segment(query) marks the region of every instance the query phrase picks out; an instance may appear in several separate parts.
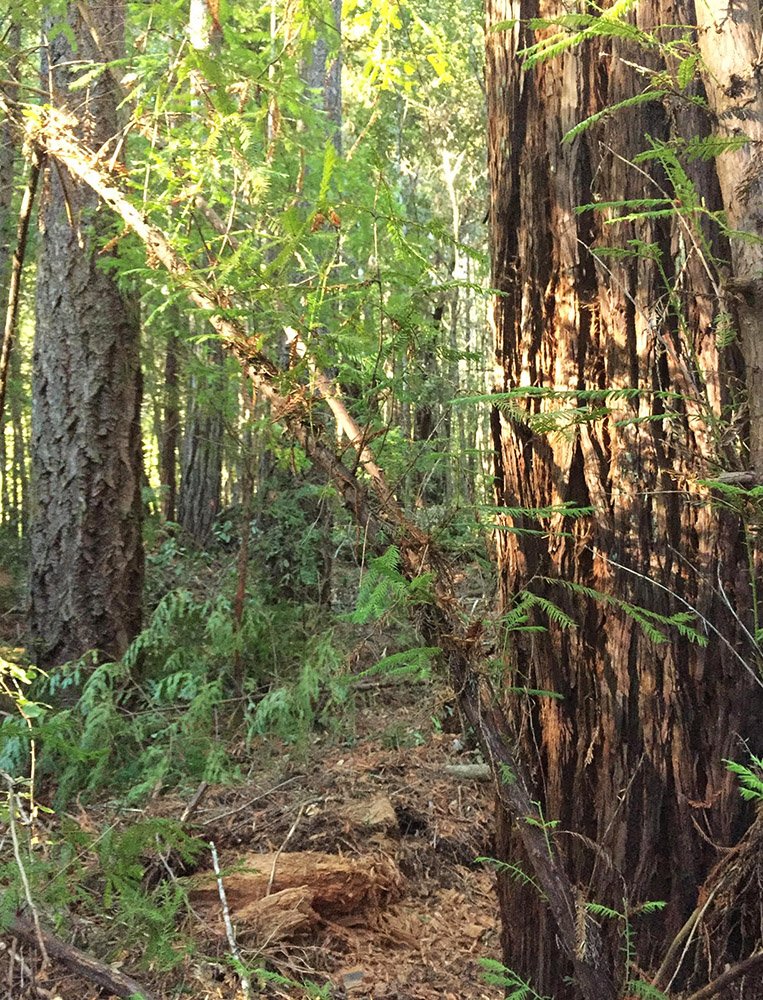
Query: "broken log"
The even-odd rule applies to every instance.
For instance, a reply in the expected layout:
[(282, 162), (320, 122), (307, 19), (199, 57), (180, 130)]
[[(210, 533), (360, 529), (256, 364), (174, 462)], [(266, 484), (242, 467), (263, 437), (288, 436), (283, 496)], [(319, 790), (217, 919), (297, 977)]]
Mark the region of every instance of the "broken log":
[[(392, 861), (383, 857), (346, 858), (317, 852), (283, 852), (267, 854), (248, 854), (231, 862), (238, 868), (222, 878), (225, 895), (237, 937), (253, 939), (260, 943), (280, 940), (309, 932), (325, 921), (341, 922), (342, 918), (380, 909), (402, 892), (403, 878)], [(205, 923), (221, 936), (225, 933), (219, 914), (218, 886), (214, 873), (204, 873), (190, 879), (189, 898), (195, 909), (204, 916)]]
[[(228, 868), (234, 863), (237, 869), (223, 876), (223, 884), (233, 920), (238, 923), (247, 907), (269, 897), (268, 889), (272, 881), (271, 895), (296, 889), (309, 891), (310, 905), (320, 916), (332, 919), (357, 912), (369, 906), (379, 907), (389, 898), (399, 895), (403, 884), (402, 876), (392, 861), (383, 857), (344, 858), (337, 855), (306, 851), (263, 854), (249, 853), (240, 858), (228, 859)], [(216, 879), (213, 872), (192, 877), (189, 898), (194, 905), (214, 907), (218, 900)]]

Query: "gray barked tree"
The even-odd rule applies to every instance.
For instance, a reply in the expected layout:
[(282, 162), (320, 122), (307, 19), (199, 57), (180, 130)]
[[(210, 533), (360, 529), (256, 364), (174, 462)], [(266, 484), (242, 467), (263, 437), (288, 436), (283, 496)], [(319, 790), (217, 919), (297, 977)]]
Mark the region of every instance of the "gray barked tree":
[[(141, 533), (141, 475), (139, 319), (136, 305), (119, 290), (113, 273), (106, 269), (109, 254), (103, 251), (104, 238), (117, 232), (92, 190), (51, 159), (47, 167), (41, 207), (33, 377), (32, 454), (34, 502), (31, 535), (31, 628), (39, 665), (47, 666), (73, 660), (92, 648), (109, 657), (119, 657), (140, 629), (143, 577)], [(123, 51), (124, 7), (118, 0), (92, 6), (88, 25), (75, 4), (70, 5), (68, 20), (77, 43), (76, 57), (64, 32), (59, 30), (44, 49), (47, 61), (42, 77), (54, 86), (53, 103), (65, 105), (79, 122), (80, 135), (94, 148), (110, 148), (119, 136), (116, 86), (110, 72), (105, 72), (81, 89), (68, 93), (69, 81), (78, 74), (76, 59), (93, 65), (114, 59)]]

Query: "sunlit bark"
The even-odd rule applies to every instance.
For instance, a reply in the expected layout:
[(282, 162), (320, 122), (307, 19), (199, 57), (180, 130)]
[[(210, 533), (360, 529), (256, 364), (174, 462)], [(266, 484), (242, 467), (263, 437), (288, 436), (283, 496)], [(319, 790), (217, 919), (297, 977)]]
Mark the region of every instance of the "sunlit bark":
[[(518, 399), (514, 412), (495, 410), (497, 502), (507, 507), (593, 506), (595, 516), (507, 517), (498, 538), (503, 605), (508, 611), (525, 588), (557, 604), (578, 624), (565, 630), (539, 614), (532, 624), (549, 624), (548, 632), (511, 635), (506, 684), (560, 693), (564, 698), (511, 696), (511, 712), (542, 789), (544, 815), (562, 830), (554, 839), (585, 899), (623, 911), (651, 898), (667, 901), (665, 913), (634, 924), (640, 964), (647, 968), (695, 906), (698, 890), (716, 855), (711, 844), (732, 845), (744, 810), (722, 762), (759, 743), (762, 700), (752, 649), (736, 611), (749, 627), (750, 585), (737, 520), (714, 509), (699, 479), (744, 464), (745, 448), (721, 420), (739, 409), (743, 366), (735, 348), (719, 349), (713, 324), (722, 307), (692, 231), (724, 258), (729, 250), (695, 214), (607, 225), (613, 211), (575, 211), (594, 201), (654, 198), (669, 190), (666, 175), (656, 164), (632, 162), (649, 142), (707, 135), (713, 122), (688, 100), (654, 101), (623, 109), (565, 144), (561, 137), (578, 122), (643, 90), (645, 74), (662, 68), (661, 56), (620, 38), (597, 37), (525, 72), (517, 52), (537, 37), (519, 20), (513, 28), (489, 34), (487, 56), (492, 253), (498, 389), (565, 390), (567, 397)], [(532, 977), (536, 988), (561, 1000), (573, 996), (546, 907), (533, 888), (503, 878), (501, 884), (506, 960)], [(696, 608), (695, 626), (710, 640), (706, 650), (666, 628), (667, 642), (655, 643), (613, 599), (622, 599), (664, 615)], [(554, 2), (487, 0), (488, 23), (565, 14), (568, 8)], [(632, 9), (642, 28), (695, 19), (691, 3), (674, 6), (651, 0)], [(709, 211), (722, 208), (722, 187), (712, 161), (688, 164), (691, 179)], [(499, 856), (516, 863), (522, 852), (510, 823), (501, 824)], [(609, 388), (637, 393), (611, 401), (608, 416), (593, 412), (605, 404), (578, 394)], [(605, 927), (608, 960), (617, 968), (623, 928)], [(532, 419), (579, 408), (574, 420), (558, 415), (556, 431), (535, 430)], [(596, 256), (598, 247), (632, 248), (634, 239), (645, 249), (624, 257)], [(564, 580), (602, 592), (598, 601), (556, 583)], [(671, 300), (653, 259), (659, 253), (673, 296)], [(737, 940), (740, 955), (754, 941)]]

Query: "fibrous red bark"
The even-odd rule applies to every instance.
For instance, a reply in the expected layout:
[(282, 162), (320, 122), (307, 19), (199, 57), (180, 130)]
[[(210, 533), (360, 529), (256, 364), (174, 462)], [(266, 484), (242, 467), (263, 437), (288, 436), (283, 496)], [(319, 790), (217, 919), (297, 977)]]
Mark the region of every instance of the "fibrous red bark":
[[(510, 610), (525, 589), (555, 603), (577, 623), (567, 630), (540, 615), (532, 624), (548, 624), (547, 633), (515, 633), (505, 684), (555, 692), (564, 698), (510, 696), (511, 713), (542, 796), (544, 816), (560, 824), (554, 841), (584, 899), (625, 913), (647, 900), (667, 901), (665, 914), (633, 921), (640, 964), (647, 968), (696, 905), (697, 891), (715, 857), (714, 844), (731, 845), (745, 812), (722, 759), (738, 757), (759, 738), (763, 700), (743, 611), (752, 604), (747, 560), (736, 517), (717, 509), (701, 479), (743, 464), (746, 447), (727, 418), (741, 410), (744, 366), (736, 346), (720, 347), (714, 325), (722, 308), (711, 254), (725, 259), (729, 249), (697, 212), (687, 209), (658, 161), (633, 162), (642, 149), (708, 135), (715, 124), (690, 98), (703, 96), (701, 84), (619, 110), (566, 143), (563, 135), (587, 117), (640, 93), (653, 73), (677, 68), (658, 47), (643, 48), (624, 37), (593, 37), (525, 71), (519, 51), (557, 28), (529, 31), (526, 18), (564, 16), (568, 8), (555, 2), (488, 0), (488, 26), (516, 18), (514, 26), (488, 34), (487, 63), (492, 248), (495, 328), (500, 391), (517, 394), (510, 405), (494, 411), (497, 503), (508, 509), (557, 508), (548, 516), (504, 515), (499, 541), (503, 607)], [(532, 977), (535, 988), (560, 1000), (578, 995), (564, 982), (566, 960), (559, 951), (547, 909), (533, 889), (502, 879), (506, 960)], [(665, 642), (655, 642), (618, 600), (664, 615), (692, 611), (692, 623), (709, 642), (705, 649), (668, 627)], [(633, 7), (629, 22), (645, 30), (694, 19), (693, 5), (647, 1)], [(722, 190), (713, 161), (685, 160), (685, 171), (702, 205), (710, 211), (722, 208)], [(617, 209), (577, 212), (580, 205), (665, 197), (666, 214), (612, 224)], [(499, 847), (503, 860), (521, 861), (522, 849), (510, 819), (502, 824)], [(604, 934), (612, 968), (620, 962), (623, 927), (613, 924)], [(595, 508), (592, 516), (574, 518), (564, 513), (565, 505)], [(664, 41), (681, 37), (678, 28), (660, 32)]]

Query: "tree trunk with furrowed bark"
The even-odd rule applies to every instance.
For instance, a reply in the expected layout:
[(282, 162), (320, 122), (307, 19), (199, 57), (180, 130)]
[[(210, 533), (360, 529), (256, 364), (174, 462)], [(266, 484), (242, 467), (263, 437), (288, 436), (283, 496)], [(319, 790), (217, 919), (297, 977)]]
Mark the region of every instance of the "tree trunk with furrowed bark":
[[(49, 666), (75, 659), (92, 648), (109, 657), (120, 657), (140, 628), (143, 576), (141, 529), (141, 453), (140, 420), (141, 384), (137, 309), (118, 287), (113, 274), (104, 267), (110, 255), (100, 249), (103, 238), (116, 232), (109, 217), (98, 211), (99, 199), (89, 187), (52, 160), (48, 164), (41, 204), (33, 381), (32, 452), (34, 504), (31, 537), (31, 630), (39, 664)], [(78, 118), (80, 135), (95, 147), (114, 151), (110, 143), (117, 138), (117, 94), (109, 71), (85, 88), (68, 94), (68, 84), (76, 70), (73, 51), (65, 32), (51, 33), (43, 79), (51, 81), (56, 94), (50, 96)], [(123, 42), (123, 5), (106, 1), (89, 10), (90, 26), (76, 4), (67, 13), (77, 44), (77, 58), (98, 63), (121, 54)]]
[[(616, 209), (576, 211), (594, 202), (677, 197), (665, 170), (655, 161), (633, 162), (651, 144), (725, 133), (711, 113), (689, 98), (714, 99), (700, 79), (668, 96), (618, 110), (565, 143), (564, 133), (596, 112), (642, 92), (649, 72), (666, 68), (662, 54), (622, 38), (596, 37), (525, 70), (519, 52), (542, 36), (519, 21), (487, 35), (487, 75), (494, 309), (499, 391), (520, 394), (494, 413), (497, 503), (517, 511), (557, 506), (557, 514), (503, 516), (499, 539), (502, 604), (508, 612), (525, 589), (554, 603), (577, 623), (566, 629), (533, 612), (530, 624), (548, 626), (546, 633), (513, 633), (505, 685), (557, 692), (562, 698), (509, 695), (509, 709), (541, 795), (542, 815), (557, 824), (552, 838), (581, 900), (632, 913), (646, 900), (666, 901), (663, 913), (630, 918), (639, 965), (648, 970), (697, 904), (698, 891), (722, 848), (734, 845), (745, 823), (745, 809), (723, 761), (760, 751), (763, 701), (754, 652), (744, 628), (752, 629), (749, 563), (737, 517), (718, 508), (701, 482), (725, 470), (759, 467), (760, 372), (752, 366), (762, 312), (726, 296), (707, 251), (742, 268), (742, 279), (762, 263), (760, 246), (728, 246), (697, 211), (610, 224)], [(547, 906), (532, 886), (500, 878), (506, 962), (556, 1000), (577, 997)], [(727, 209), (735, 183), (723, 155), (717, 160), (686, 160), (684, 169), (707, 210)], [(666, 616), (696, 608), (691, 622), (708, 641), (705, 648), (662, 626), (667, 641), (655, 641), (615, 598)], [(675, 984), (702, 982), (710, 965), (747, 956), (755, 943), (745, 929), (722, 957), (712, 946), (692, 950)], [(487, 27), (510, 20), (564, 15), (570, 8), (551, 2), (487, 0)], [(630, 21), (649, 31), (657, 24), (695, 23), (693, 4), (650, 1), (634, 6)], [(639, 976), (623, 966), (624, 921), (604, 921), (602, 963), (625, 979)], [(525, 856), (510, 818), (501, 813), (499, 858), (522, 865)], [(717, 330), (720, 314), (729, 311), (742, 342), (720, 348)], [(754, 230), (761, 222), (739, 211), (730, 224)], [(564, 516), (563, 505), (595, 508), (589, 517)], [(746, 389), (755, 426), (743, 427)], [(592, 390), (625, 390), (617, 397), (590, 397)], [(747, 87), (759, 95), (748, 63)]]

